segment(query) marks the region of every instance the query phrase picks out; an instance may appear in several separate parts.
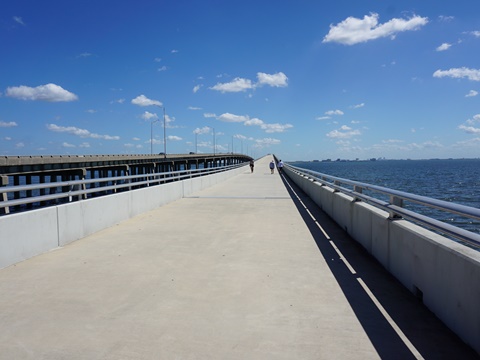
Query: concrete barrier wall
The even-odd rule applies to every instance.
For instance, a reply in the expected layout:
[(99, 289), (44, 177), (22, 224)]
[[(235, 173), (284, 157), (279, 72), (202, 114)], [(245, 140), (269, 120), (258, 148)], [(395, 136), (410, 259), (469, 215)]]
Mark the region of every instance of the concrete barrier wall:
[(50, 250), (58, 246), (57, 219), (57, 211), (55, 207), (40, 209), (35, 211), (20, 214), (13, 214), (6, 216), (0, 217), (0, 268), (2, 268), (23, 260)]
[(0, 269), (21, 261), (64, 245), (116, 224), (122, 221), (151, 210), (226, 180), (231, 177), (249, 170), (247, 165), (236, 169), (203, 176), (135, 190), (127, 192), (74, 202), (16, 214), (12, 214), (0, 217)]
[(425, 305), (454, 332), (480, 354), (480, 252), (471, 249), (405, 220), (391, 220), (388, 213), (333, 190), (310, 179), (286, 169), (287, 176), (294, 182), (322, 209), (355, 239), (408, 289), (417, 296), (421, 297)]

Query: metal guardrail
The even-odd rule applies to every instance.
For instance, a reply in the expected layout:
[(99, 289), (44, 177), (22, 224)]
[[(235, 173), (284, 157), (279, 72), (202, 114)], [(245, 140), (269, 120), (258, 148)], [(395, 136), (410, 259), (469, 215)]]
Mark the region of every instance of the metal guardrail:
[[(245, 165), (245, 163), (209, 168), (194, 169), (166, 172), (135, 175), (97, 178), (91, 179), (43, 183), (27, 185), (9, 186), (0, 187), (0, 214), (5, 215), (9, 214), (12, 207), (17, 207), (22, 205), (45, 204), (53, 201), (55, 204), (82, 200), (87, 199), (92, 195), (99, 196), (111, 195), (123, 191), (128, 191), (144, 187), (154, 186), (174, 181), (178, 181), (201, 176), (209, 175), (234, 169)], [(47, 189), (49, 194), (37, 195), (37, 193), (45, 193)], [(15, 199), (11, 199), (13, 194), (17, 194)], [(36, 206), (39, 208), (44, 206)]]
[[(363, 201), (389, 213), (391, 219), (399, 219), (403, 218), (419, 224), (441, 234), (452, 237), (480, 249), (480, 235), (457, 227), (404, 208), (405, 202), (411, 202), (411, 203), (436, 209), (445, 212), (458, 215), (469, 219), (480, 220), (480, 209), (405, 192), (384, 187), (337, 177), (286, 164), (285, 167), (298, 174), (308, 177), (324, 186), (330, 187), (337, 191), (348, 195), (352, 197), (354, 201)], [(388, 200), (381, 200), (381, 196), (388, 198)]]

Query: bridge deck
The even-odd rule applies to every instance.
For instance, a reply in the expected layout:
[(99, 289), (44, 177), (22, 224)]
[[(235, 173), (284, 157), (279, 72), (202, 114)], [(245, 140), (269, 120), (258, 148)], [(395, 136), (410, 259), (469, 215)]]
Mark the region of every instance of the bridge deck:
[(476, 354), (466, 347), (414, 298), (374, 262), (322, 213), (310, 206), (307, 198), (301, 203), (277, 174), (271, 176), (267, 157), (258, 161), (253, 175), (249, 170), (221, 184), (132, 219), (59, 249), (23, 262), (0, 271), (0, 359), (344, 359), (475, 358)]

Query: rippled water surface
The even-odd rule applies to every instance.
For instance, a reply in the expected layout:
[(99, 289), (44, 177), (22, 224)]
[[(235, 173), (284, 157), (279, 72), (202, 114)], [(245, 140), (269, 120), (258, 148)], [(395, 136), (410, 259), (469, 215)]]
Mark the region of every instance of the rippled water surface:
[[(329, 175), (358, 181), (442, 200), (473, 207), (480, 208), (480, 159), (455, 159), (453, 160), (388, 160), (343, 162), (345, 161), (323, 162), (293, 162), (289, 164)], [(445, 221), (474, 232), (480, 233), (480, 222), (459, 217), (451, 214), (446, 214), (432, 210), (428, 210), (426, 215)]]

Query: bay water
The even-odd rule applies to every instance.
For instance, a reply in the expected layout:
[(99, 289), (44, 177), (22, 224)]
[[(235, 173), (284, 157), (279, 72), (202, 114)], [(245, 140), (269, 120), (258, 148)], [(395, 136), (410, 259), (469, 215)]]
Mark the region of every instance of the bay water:
[[(387, 160), (365, 161), (324, 161), (306, 162), (300, 161), (288, 162), (288, 164), (333, 176), (384, 187), (476, 208), (480, 208), (480, 159), (433, 159), (431, 160)], [(453, 214), (449, 214), (432, 209), (418, 211), (426, 215), (476, 233), (480, 233), (480, 222), (472, 219), (463, 218)]]

